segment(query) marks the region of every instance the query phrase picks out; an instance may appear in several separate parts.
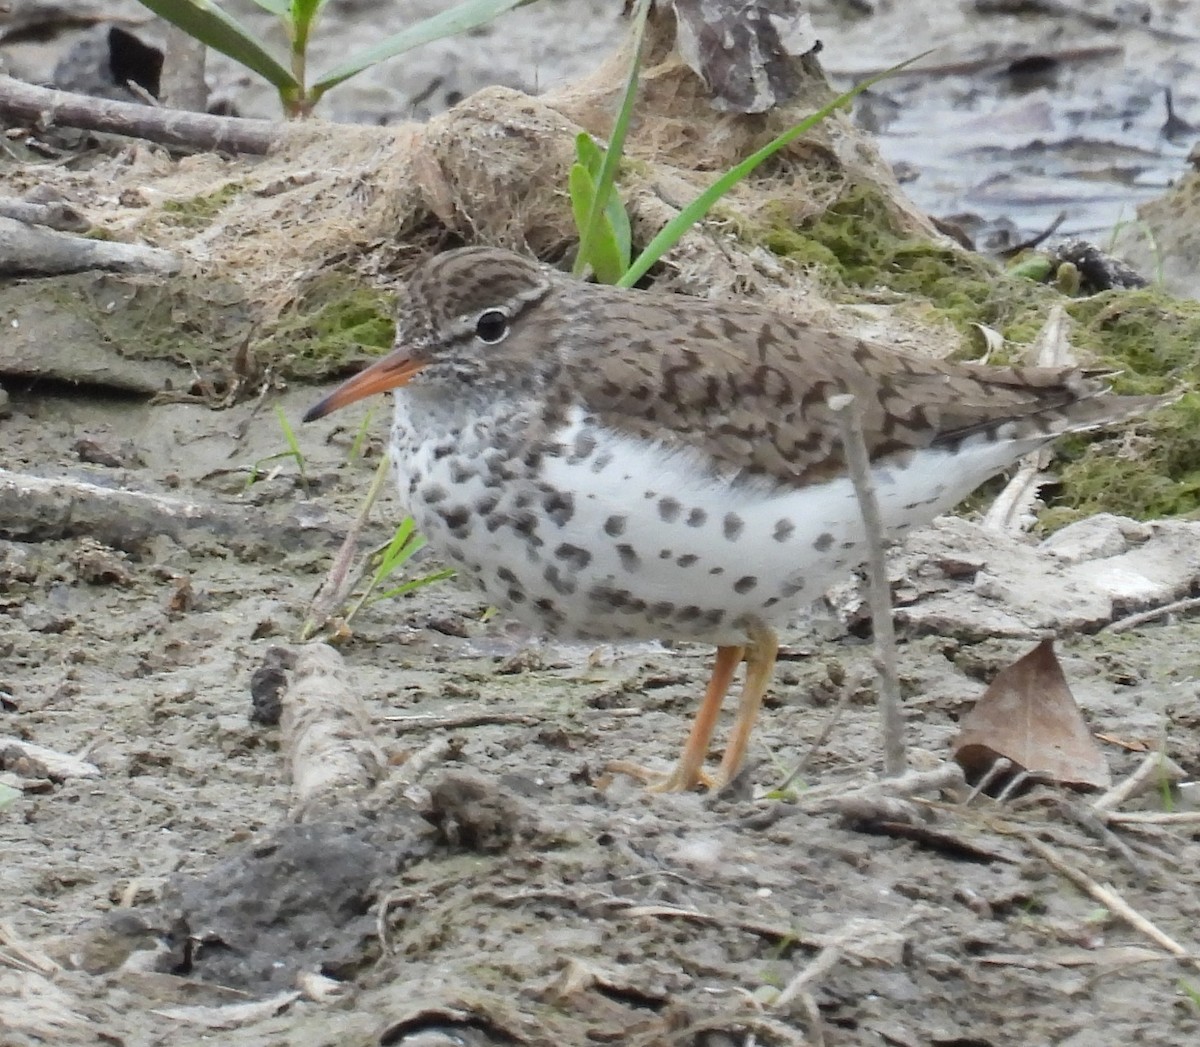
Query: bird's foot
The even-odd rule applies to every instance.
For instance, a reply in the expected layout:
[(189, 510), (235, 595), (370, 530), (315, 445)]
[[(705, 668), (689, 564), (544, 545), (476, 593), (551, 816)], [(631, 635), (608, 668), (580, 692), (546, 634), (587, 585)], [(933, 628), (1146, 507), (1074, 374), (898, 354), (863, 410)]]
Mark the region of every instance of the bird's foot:
[(715, 791), (719, 786), (715, 778), (703, 769), (693, 771), (677, 765), (672, 772), (666, 775), (631, 761), (621, 761), (609, 762), (606, 766), (608, 772), (628, 775), (645, 784), (647, 791), (654, 793), (678, 793), (689, 792), (701, 787), (709, 791)]

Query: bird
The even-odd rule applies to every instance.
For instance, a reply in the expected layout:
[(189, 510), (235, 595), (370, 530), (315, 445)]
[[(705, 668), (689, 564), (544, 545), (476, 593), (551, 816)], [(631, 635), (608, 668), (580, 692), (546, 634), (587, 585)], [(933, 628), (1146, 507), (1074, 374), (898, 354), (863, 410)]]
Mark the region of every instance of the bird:
[[(417, 268), (398, 295), (393, 350), (330, 392), (303, 415), (307, 423), (378, 392), (395, 391), (389, 450), (401, 497), (429, 544), (500, 609), (544, 636), (579, 642), (692, 641), (716, 646), (714, 669), (675, 769), (647, 782), (654, 791), (721, 790), (740, 773), (775, 662), (779, 630), (869, 556), (866, 534), (831, 398), (854, 397), (885, 537), (891, 541), (953, 507), (988, 478), (1062, 434), (1109, 425), (1151, 410), (1163, 397), (1114, 395), (1103, 375), (1076, 368), (1003, 367), (925, 358), (748, 303), (587, 283), (507, 249), (473, 245), (436, 254)], [(746, 668), (733, 726), (715, 773), (704, 768), (726, 694), (742, 660)]]

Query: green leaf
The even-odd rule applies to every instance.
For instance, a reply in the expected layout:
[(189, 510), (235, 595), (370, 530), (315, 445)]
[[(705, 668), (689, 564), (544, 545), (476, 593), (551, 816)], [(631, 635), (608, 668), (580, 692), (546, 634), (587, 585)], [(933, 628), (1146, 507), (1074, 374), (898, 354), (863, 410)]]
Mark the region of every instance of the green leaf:
[(720, 177), (668, 223), (657, 235), (626, 271), (618, 283), (622, 287), (632, 287), (666, 251), (673, 247), (684, 234), (701, 220), (721, 197), (765, 160), (822, 121), (836, 110), (876, 83), (926, 56), (928, 51), (915, 56), (857, 84), (782, 134)]
[[(597, 278), (606, 283), (613, 283), (629, 265), (631, 250), (631, 226), (628, 214), (619, 193), (611, 191), (604, 212), (609, 237), (613, 240), (620, 269), (615, 278), (607, 279), (597, 274)], [(605, 154), (588, 132), (582, 132), (576, 136), (576, 153), (580, 163), (590, 175), (593, 192), (602, 172)], [(591, 207), (589, 202), (589, 211), (585, 211), (583, 216), (575, 212), (576, 229), (582, 231)], [(584, 259), (585, 264), (594, 264), (594, 259)], [(575, 194), (572, 189), (573, 202)]]
[(142, 4), (161, 17), (182, 29), (195, 39), (233, 59), (264, 78), (279, 90), (281, 96), (291, 96), (300, 91), (300, 86), (292, 74), (271, 55), (242, 24), (208, 0), (139, 0)]
[[(590, 265), (598, 281), (608, 284), (615, 283), (621, 276), (628, 263), (628, 247), (623, 255), (616, 231), (611, 224), (607, 210), (591, 242), (589, 254), (580, 264)], [(595, 199), (595, 184), (592, 176), (582, 163), (575, 163), (570, 170), (568, 185), (573, 213), (577, 226), (581, 226), (591, 214)], [(620, 202), (616, 200), (617, 206), (627, 226), (629, 221)]]
[(415, 24), (357, 55), (323, 76), (313, 85), (312, 92), (314, 100), (331, 88), (371, 66), (396, 55), (441, 38), (457, 35), (491, 21), (501, 14), (532, 0), (467, 0), (454, 7)]
[(579, 161), (592, 177), (593, 181), (599, 177), (603, 163), (603, 151), (588, 132), (580, 132), (576, 137), (576, 154)]
[(292, 0), (290, 11), (290, 30), (293, 52), (297, 52), (302, 56), (306, 53), (309, 37), (317, 16), (325, 0)]

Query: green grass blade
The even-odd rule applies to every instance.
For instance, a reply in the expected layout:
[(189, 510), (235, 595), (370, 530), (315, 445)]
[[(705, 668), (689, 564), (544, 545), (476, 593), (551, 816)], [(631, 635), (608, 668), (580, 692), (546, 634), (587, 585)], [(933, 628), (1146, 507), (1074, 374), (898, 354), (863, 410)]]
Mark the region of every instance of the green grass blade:
[(288, 19), (290, 14), (291, 0), (253, 0), (254, 3), (268, 12), (282, 19)]
[(329, 89), (371, 66), (396, 55), (441, 38), (456, 35), (491, 21), (501, 14), (532, 0), (467, 0), (452, 8), (417, 23), (358, 54), (322, 77), (313, 85), (312, 92), (314, 99)]
[(387, 599), (397, 597), (434, 583), (453, 577), (456, 572), (450, 568), (445, 568), (421, 577), (410, 580), (400, 585), (371, 597), (368, 601), (368, 605)]
[(579, 227), (580, 239), (579, 249), (573, 269), (573, 275), (580, 276), (592, 259), (591, 255), (613, 187), (636, 97), (645, 23), (651, 0), (639, 0), (633, 18), (633, 55), (622, 101), (604, 157), (600, 173), (596, 181), (595, 196), (585, 224)]
[(700, 221), (720, 198), (764, 161), (876, 83), (926, 56), (928, 50), (859, 83), (779, 136), (721, 176), (663, 228), (626, 271), (618, 282), (618, 286), (630, 288), (690, 229)]
[(292, 97), (300, 90), (300, 86), (292, 74), (271, 55), (246, 27), (208, 0), (138, 0), (156, 14), (182, 29), (195, 39), (233, 59), (270, 82), (283, 96)]

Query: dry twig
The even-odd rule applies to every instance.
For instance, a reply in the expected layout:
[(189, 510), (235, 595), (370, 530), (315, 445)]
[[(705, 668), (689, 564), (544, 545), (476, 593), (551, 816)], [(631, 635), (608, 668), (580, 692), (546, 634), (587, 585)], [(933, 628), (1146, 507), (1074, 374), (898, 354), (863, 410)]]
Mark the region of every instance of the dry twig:
[(12, 123), (28, 123), (43, 127), (61, 126), (138, 138), (163, 145), (208, 151), (219, 151), (260, 155), (267, 153), (283, 139), (288, 129), (282, 124), (269, 121), (217, 116), (110, 100), (33, 86), (5, 75), (0, 75), (0, 117)]
[(1174, 956), (1188, 960), (1200, 968), (1200, 954), (1190, 951), (1138, 912), (1112, 887), (1097, 882), (1081, 870), (1072, 865), (1050, 846), (1024, 833), (1017, 833), (1026, 846), (1086, 893), (1131, 927)]
[(903, 716), (898, 675), (896, 644), (881, 517), (871, 477), (870, 461), (854, 396), (850, 394), (837, 394), (826, 402), (838, 419), (846, 461), (856, 492), (869, 553), (868, 568), (876, 666), (879, 678), (878, 702), (883, 740), (885, 774), (893, 777), (903, 774), (907, 766)]
[(1101, 630), (1116, 633), (1124, 632), (1160, 618), (1176, 614), (1182, 614), (1200, 609), (1200, 596), (1182, 599), (1123, 618), (1103, 626)]
[(10, 218), (0, 216), (0, 275), (17, 276), (67, 274), (96, 269), (116, 272), (172, 276), (181, 270), (181, 261), (169, 251), (133, 244), (87, 238), (32, 225)]
[(384, 757), (372, 734), (370, 713), (348, 684), (344, 663), (338, 652), (323, 644), (309, 644), (299, 651), (293, 676), (284, 698), (281, 731), (289, 767), (295, 808), (306, 815), (323, 802), (343, 802), (349, 793), (362, 792), (374, 786), (383, 775)]
[(1098, 812), (1109, 812), (1120, 806), (1133, 797), (1151, 788), (1156, 788), (1162, 781), (1175, 782), (1182, 780), (1187, 776), (1180, 766), (1160, 751), (1152, 751), (1146, 755), (1132, 773), (1125, 779), (1096, 799), (1091, 806)]

